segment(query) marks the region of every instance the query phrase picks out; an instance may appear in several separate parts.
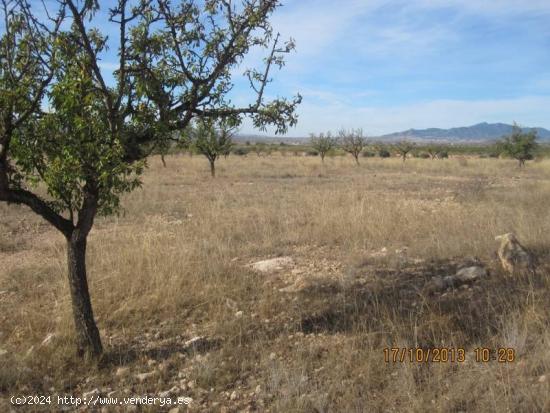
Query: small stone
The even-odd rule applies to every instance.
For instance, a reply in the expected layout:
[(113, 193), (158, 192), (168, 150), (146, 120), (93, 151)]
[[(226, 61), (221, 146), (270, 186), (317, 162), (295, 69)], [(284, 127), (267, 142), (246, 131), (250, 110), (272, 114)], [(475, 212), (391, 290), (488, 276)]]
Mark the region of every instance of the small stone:
[(255, 389), (255, 393), (258, 394), (261, 392), (261, 385), (257, 385)]
[(470, 282), (487, 276), (487, 272), (486, 269), (480, 266), (473, 266), (469, 267), (463, 268), (456, 272), (455, 278), (461, 282)]
[(94, 390), (87, 392), (83, 393), (82, 395), (84, 399), (89, 400), (94, 396), (95, 396), (100, 394), (100, 390), (97, 388), (94, 389)]
[(120, 367), (116, 369), (115, 376), (120, 377), (124, 376), (128, 373), (129, 369), (128, 367)]
[(174, 386), (170, 389), (159, 393), (159, 397), (163, 398), (167, 398), (171, 396), (172, 395), (176, 395), (179, 391), (180, 389), (176, 386)]
[(235, 317), (238, 318), (242, 318), (244, 313), (242, 312), (244, 311), (238, 311), (235, 313)]
[(270, 361), (271, 360), (275, 360), (277, 357), (276, 353), (272, 352), (269, 356)]
[(258, 272), (265, 273), (269, 273), (281, 270), (286, 267), (292, 266), (294, 264), (294, 260), (290, 257), (281, 257), (259, 261), (251, 264), (251, 268)]
[(151, 372), (150, 372), (138, 374), (135, 377), (141, 382), (143, 382), (150, 378), (155, 376), (157, 372), (153, 371)]
[(184, 344), (187, 350), (192, 351), (199, 352), (209, 347), (209, 341), (206, 337), (202, 336), (196, 336), (186, 341)]
[(541, 383), (545, 383), (547, 380), (547, 375), (542, 375), (538, 378), (538, 382)]
[(238, 395), (236, 391), (233, 391), (230, 396), (230, 400), (232, 400), (232, 401), (237, 399), (238, 397)]

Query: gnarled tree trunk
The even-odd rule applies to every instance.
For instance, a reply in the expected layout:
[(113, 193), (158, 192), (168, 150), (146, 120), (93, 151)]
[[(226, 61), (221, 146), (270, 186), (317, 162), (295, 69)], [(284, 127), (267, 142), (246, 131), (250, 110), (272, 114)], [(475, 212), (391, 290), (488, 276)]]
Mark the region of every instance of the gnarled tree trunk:
[(78, 234), (78, 231), (74, 231), (67, 239), (67, 250), (68, 276), (77, 341), (77, 352), (80, 357), (85, 355), (96, 357), (100, 355), (103, 350), (99, 332), (95, 322), (88, 287), (86, 268), (86, 236), (83, 237)]

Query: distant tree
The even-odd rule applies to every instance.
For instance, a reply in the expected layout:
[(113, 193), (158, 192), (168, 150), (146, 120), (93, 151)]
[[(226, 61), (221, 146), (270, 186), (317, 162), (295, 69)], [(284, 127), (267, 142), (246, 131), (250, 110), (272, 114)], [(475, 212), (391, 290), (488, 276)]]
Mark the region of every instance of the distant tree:
[(210, 166), (211, 177), (215, 177), (216, 173), (215, 168), (215, 161), (221, 156), (230, 153), (234, 145), (232, 138), (233, 134), (233, 128), (225, 121), (216, 122), (211, 119), (200, 119), (190, 133), (191, 144), (197, 151), (208, 159)]
[(434, 145), (430, 145), (426, 148), (426, 152), (432, 160), (438, 158), (438, 154), (441, 153), (442, 150), (440, 146)]
[(261, 142), (257, 142), (254, 146), (254, 151), (258, 157), (263, 156), (267, 151), (267, 146), (265, 143)]
[(378, 155), (381, 158), (387, 158), (391, 157), (391, 154), (387, 147), (383, 145), (377, 145), (376, 148)]
[(344, 151), (351, 154), (354, 158), (357, 165), (359, 165), (359, 156), (363, 150), (366, 144), (366, 139), (363, 135), (362, 129), (358, 129), (346, 130), (343, 129), (339, 131), (339, 142), (341, 146)]
[(246, 148), (239, 147), (241, 148), (236, 148), (232, 150), (233, 154), (234, 154), (238, 156), (246, 156), (249, 152), (250, 151)]
[(509, 135), (504, 137), (499, 144), (502, 153), (518, 161), (518, 165), (520, 168), (525, 166), (525, 161), (533, 159), (536, 150), (538, 146), (537, 139), (537, 131), (534, 129), (528, 132), (524, 132), (521, 127), (514, 123), (512, 133)]
[(324, 163), (324, 159), (328, 152), (332, 150), (337, 144), (337, 139), (333, 138), (330, 131), (326, 133), (320, 133), (317, 137), (314, 133), (310, 135), (310, 143), (313, 150), (317, 152), (321, 157), (322, 162)]
[(407, 156), (415, 147), (414, 143), (405, 140), (403, 141), (397, 142), (394, 146), (395, 150), (399, 153), (404, 163), (407, 157)]

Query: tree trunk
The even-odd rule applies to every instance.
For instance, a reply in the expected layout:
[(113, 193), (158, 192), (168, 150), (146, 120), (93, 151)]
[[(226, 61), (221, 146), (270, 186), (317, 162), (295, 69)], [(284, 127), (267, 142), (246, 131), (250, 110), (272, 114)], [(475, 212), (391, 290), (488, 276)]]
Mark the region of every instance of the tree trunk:
[(359, 154), (355, 154), (352, 156), (354, 156), (357, 167), (358, 166), (360, 165), (359, 160)]
[(166, 164), (165, 157), (164, 159), (164, 154), (161, 154), (161, 160), (164, 168), (165, 166), (165, 169), (167, 165)]
[(77, 342), (77, 352), (79, 356), (89, 355), (87, 356), (97, 357), (101, 354), (103, 350), (98, 328), (95, 323), (88, 287), (86, 269), (86, 248), (87, 240), (74, 233), (67, 239), (68, 261), (68, 274)]
[(211, 177), (214, 178), (215, 176), (215, 161), (211, 160), (209, 160), (210, 164)]

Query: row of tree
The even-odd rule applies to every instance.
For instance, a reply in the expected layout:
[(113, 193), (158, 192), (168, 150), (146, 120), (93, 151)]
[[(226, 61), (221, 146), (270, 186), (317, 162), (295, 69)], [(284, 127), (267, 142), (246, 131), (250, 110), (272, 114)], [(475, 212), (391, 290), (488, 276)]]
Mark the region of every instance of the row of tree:
[[(364, 136), (362, 129), (350, 129), (352, 130), (341, 129), (337, 136), (333, 136), (331, 132), (321, 133), (318, 135), (312, 134), (310, 138), (310, 143), (313, 149), (318, 152), (323, 163), (326, 155), (337, 147), (352, 155), (357, 165), (359, 165), (359, 158), (369, 143), (366, 136)], [(403, 161), (405, 161), (409, 153), (415, 149), (416, 145), (412, 142), (404, 140), (391, 145), (387, 146), (399, 154)], [(429, 146), (426, 151), (432, 159), (447, 157), (446, 153), (440, 146)], [(386, 146), (380, 146), (378, 151), (381, 157), (387, 157), (391, 155)]]
[[(359, 157), (368, 144), (368, 140), (364, 135), (362, 129), (353, 129), (349, 130), (341, 129), (335, 137), (331, 132), (321, 133), (317, 135), (311, 133), (310, 142), (311, 147), (320, 155), (322, 162), (327, 154), (338, 147), (344, 151), (352, 155), (357, 165), (359, 165)], [(517, 160), (520, 167), (524, 166), (526, 161), (534, 158), (536, 152), (538, 147), (536, 130), (525, 131), (515, 123), (511, 134), (502, 138), (496, 145), (497, 151), (506, 156)], [(388, 146), (392, 149), (405, 161), (410, 153), (417, 148), (414, 142), (403, 140)], [(448, 153), (441, 146), (433, 145), (428, 145), (425, 149), (427, 157), (432, 159), (448, 157)], [(384, 156), (389, 155), (389, 151), (382, 147), (379, 149), (380, 155), (384, 150)]]
[[(201, 120), (193, 127), (189, 127), (179, 144), (187, 149), (202, 154), (208, 159), (212, 177), (215, 177), (215, 162), (222, 156), (226, 157), (234, 150), (233, 129), (225, 123)], [(336, 137), (329, 132), (317, 135), (311, 134), (310, 145), (313, 150), (312, 153), (320, 156), (323, 163), (327, 154), (337, 148), (352, 155), (357, 165), (359, 165), (359, 156), (370, 153), (365, 151), (369, 143), (361, 129), (353, 129), (349, 130), (341, 129)], [(537, 136), (535, 131), (525, 132), (515, 124), (514, 129), (510, 135), (503, 138), (496, 146), (498, 152), (517, 160), (520, 167), (524, 166), (526, 160), (533, 159), (537, 146)], [(380, 157), (390, 157), (392, 151), (400, 156), (404, 163), (411, 152), (418, 149), (414, 142), (406, 141), (402, 141), (389, 145), (377, 145), (377, 150)], [(448, 152), (440, 145), (429, 145), (417, 156), (435, 159), (443, 159), (448, 157)], [(271, 151), (269, 146), (264, 143), (257, 143), (249, 146), (249, 151), (238, 147), (237, 155), (244, 155), (252, 149), (258, 156), (268, 155)]]

